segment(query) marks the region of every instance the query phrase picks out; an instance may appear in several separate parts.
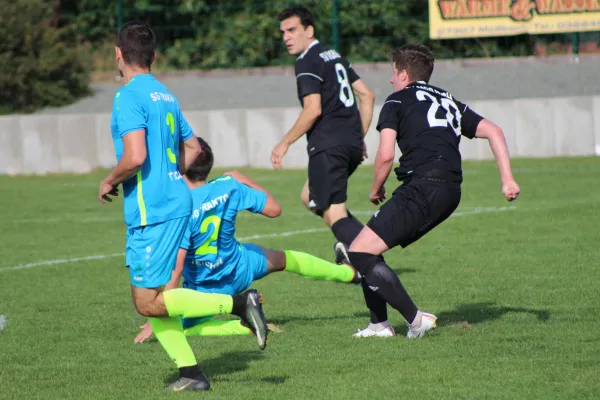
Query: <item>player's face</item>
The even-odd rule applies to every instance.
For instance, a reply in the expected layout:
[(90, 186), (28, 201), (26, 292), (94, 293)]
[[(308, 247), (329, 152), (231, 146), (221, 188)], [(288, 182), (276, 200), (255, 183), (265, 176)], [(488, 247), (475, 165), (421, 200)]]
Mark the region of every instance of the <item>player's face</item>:
[(308, 47), (314, 35), (314, 29), (310, 25), (307, 29), (302, 25), (299, 17), (294, 16), (280, 22), (280, 30), (282, 34), (284, 43), (286, 44), (289, 54), (296, 55), (303, 53)]
[(406, 71), (405, 70), (399, 71), (395, 65), (393, 65), (393, 72), (390, 81), (395, 91), (403, 90), (408, 84), (408, 75)]

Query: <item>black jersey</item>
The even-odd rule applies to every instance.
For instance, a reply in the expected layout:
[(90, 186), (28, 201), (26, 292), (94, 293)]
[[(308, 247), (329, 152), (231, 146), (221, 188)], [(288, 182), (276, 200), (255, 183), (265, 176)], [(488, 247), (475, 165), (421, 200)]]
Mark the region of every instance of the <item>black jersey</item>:
[(335, 51), (330, 49), (316, 41), (311, 44), (308, 50), (297, 59), (295, 67), (298, 95), (301, 105), (305, 96), (318, 93), (321, 95), (321, 114), (307, 134), (309, 157), (330, 147), (349, 146), (362, 148), (362, 128), (360, 116), (355, 97), (351, 85), (360, 78), (348, 62)]
[(462, 182), (461, 156), (459, 150), (460, 136), (462, 135), (470, 139), (474, 138), (478, 124), (483, 118), (464, 104), (458, 101), (446, 90), (429, 85), (423, 82), (416, 82), (409, 85), (404, 89), (394, 93), (388, 97), (381, 110), (377, 127), (378, 132), (389, 127), (397, 132), (397, 142), (402, 154), (399, 160), (400, 166), (395, 170), (399, 181), (421, 176), (431, 176), (431, 173), (440, 173), (446, 180), (449, 175), (454, 180)]

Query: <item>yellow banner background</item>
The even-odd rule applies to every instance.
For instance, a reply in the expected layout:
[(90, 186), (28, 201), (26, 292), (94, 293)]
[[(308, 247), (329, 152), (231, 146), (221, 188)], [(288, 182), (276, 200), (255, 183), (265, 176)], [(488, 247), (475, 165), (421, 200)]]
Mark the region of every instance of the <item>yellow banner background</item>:
[(591, 31), (600, 31), (600, 0), (429, 0), (429, 16), (430, 38), (435, 39), (446, 39), (516, 35), (523, 34), (538, 34)]

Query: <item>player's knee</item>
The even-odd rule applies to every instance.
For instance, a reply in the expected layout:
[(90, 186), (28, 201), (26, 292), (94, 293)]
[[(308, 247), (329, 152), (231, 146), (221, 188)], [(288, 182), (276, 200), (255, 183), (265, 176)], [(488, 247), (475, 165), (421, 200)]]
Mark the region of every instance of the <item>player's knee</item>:
[(145, 317), (154, 317), (158, 316), (152, 303), (146, 299), (136, 298), (134, 298), (134, 304), (136, 309), (139, 314)]
[(263, 249), (267, 258), (268, 264), (268, 273), (282, 271), (286, 268), (286, 256), (284, 252), (276, 250)]
[(323, 212), (323, 217), (328, 226), (331, 226), (341, 219), (348, 216), (346, 209), (345, 203), (341, 203), (339, 204), (333, 204), (327, 209)]
[(377, 264), (381, 263), (382, 261), (381, 257), (376, 256), (372, 254), (361, 252), (356, 252), (349, 249), (348, 256), (351, 263), (354, 268), (358, 270), (364, 276), (368, 275), (373, 271)]
[(300, 196), (300, 199), (302, 203), (305, 207), (310, 209), (309, 200), (309, 196), (307, 192), (306, 195), (303, 191)]

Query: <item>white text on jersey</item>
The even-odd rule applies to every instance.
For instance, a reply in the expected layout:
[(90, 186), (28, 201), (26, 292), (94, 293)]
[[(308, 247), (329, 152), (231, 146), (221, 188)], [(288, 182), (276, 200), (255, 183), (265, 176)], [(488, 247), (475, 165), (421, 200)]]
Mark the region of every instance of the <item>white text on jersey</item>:
[(149, 94), (151, 98), (154, 102), (158, 101), (164, 101), (174, 103), (175, 101), (173, 96), (172, 95), (160, 92), (154, 92)]
[(427, 86), (416, 86), (417, 89), (419, 89), (434, 93), (447, 98), (452, 99), (452, 95), (448, 92), (441, 92), (431, 87)]
[(333, 50), (329, 50), (319, 54), (320, 57), (326, 62), (341, 58), (340, 54), (337, 51)]
[[(216, 207), (221, 204), (225, 203), (228, 199), (229, 198), (229, 194), (224, 194), (226, 195), (219, 196), (206, 202), (201, 205), (200, 209), (205, 212), (210, 210)], [(199, 216), (199, 212), (197, 213), (194, 209), (193, 218), (198, 218)]]

